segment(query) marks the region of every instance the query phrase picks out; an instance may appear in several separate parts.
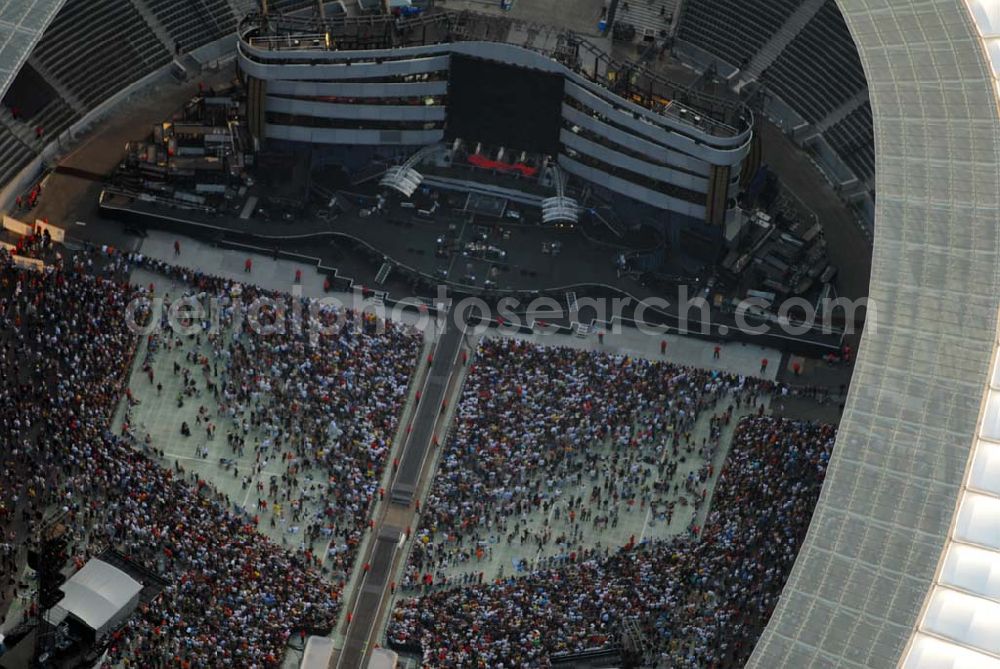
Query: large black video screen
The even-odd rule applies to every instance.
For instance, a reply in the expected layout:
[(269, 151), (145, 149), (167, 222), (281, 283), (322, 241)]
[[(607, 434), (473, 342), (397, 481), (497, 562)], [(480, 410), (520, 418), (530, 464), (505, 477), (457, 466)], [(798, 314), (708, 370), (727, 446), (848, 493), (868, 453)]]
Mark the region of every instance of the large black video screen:
[(561, 75), (459, 55), (452, 55), (450, 65), (446, 137), (450, 140), (456, 138), (536, 153), (553, 154), (558, 153), (561, 107), (564, 90), (564, 79)]

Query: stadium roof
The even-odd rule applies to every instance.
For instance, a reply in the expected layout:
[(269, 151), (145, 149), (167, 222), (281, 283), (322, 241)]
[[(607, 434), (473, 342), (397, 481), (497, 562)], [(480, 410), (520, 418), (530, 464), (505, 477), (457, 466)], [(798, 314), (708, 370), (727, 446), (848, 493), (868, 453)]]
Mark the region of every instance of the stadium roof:
[[(994, 491), (958, 506), (977, 434), (996, 345), (1000, 281), (1000, 118), (995, 67), (1000, 65), (1000, 45), (989, 37), (999, 24), (1000, 0), (838, 0), (865, 67), (873, 111), (876, 149), (876, 225), (870, 297), (876, 308), (869, 316), (828, 477), (806, 539), (779, 604), (748, 665), (756, 669), (838, 667), (888, 668), (905, 661), (905, 668), (999, 668), (1000, 554), (998, 469), (985, 465)], [(953, 529), (957, 541), (976, 545), (944, 560)]]
[(32, 49), (66, 0), (3, 0), (0, 4), (0, 98), (4, 95), (20, 69), (27, 59)]

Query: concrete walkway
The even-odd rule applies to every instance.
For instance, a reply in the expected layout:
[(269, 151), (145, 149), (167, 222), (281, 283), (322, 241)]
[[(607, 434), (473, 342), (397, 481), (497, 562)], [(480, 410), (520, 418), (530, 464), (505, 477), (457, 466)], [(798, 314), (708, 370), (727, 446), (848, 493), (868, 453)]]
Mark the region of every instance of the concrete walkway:
[[(600, 350), (610, 354), (621, 354), (655, 360), (663, 360), (679, 365), (684, 365), (770, 379), (774, 379), (779, 370), (782, 353), (777, 349), (742, 343), (717, 343), (696, 338), (671, 334), (663, 335), (645, 334), (634, 328), (623, 325), (618, 332), (605, 332), (602, 343), (595, 332), (582, 337), (576, 335), (535, 333), (530, 335), (520, 334), (513, 335), (500, 332), (500, 336), (515, 337), (547, 346), (561, 346), (589, 350)], [(766, 371), (761, 372), (761, 361), (766, 358), (768, 362)], [(666, 352), (661, 354), (660, 347), (663, 341), (667, 341)], [(716, 345), (720, 346), (719, 358), (713, 356)]]
[(406, 552), (401, 550), (410, 537), (410, 528), (415, 526), (419, 500), (425, 497), (433, 477), (433, 467), (429, 467), (428, 455), (437, 452), (447, 433), (455, 407), (449, 400), (452, 394), (458, 392), (464, 381), (465, 368), (457, 362), (465, 339), (464, 333), (454, 329), (439, 336), (430, 364), (426, 366), (421, 398), (413, 414), (412, 427), (398, 452), (401, 464), (394, 476), (390, 490), (391, 503), (376, 520), (374, 531), (375, 543), (371, 550), (363, 553), (365, 569), (354, 582), (354, 603), (347, 606), (351, 612), (343, 645), (338, 654), (335, 666), (339, 669), (362, 667), (375, 639), (379, 639), (391, 593), (391, 583), (397, 580)]

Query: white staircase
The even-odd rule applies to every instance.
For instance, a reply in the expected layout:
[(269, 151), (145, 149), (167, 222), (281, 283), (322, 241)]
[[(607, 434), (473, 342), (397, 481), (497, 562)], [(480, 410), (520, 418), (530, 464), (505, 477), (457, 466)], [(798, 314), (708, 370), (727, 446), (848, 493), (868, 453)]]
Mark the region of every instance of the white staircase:
[(772, 64), (794, 38), (817, 13), (826, 0), (806, 0), (792, 14), (778, 31), (761, 48), (753, 57), (740, 76), (741, 84), (745, 84), (750, 79), (758, 79), (760, 74)]
[(574, 315), (578, 312), (579, 308), (578, 305), (577, 296), (575, 292), (567, 292), (565, 295), (566, 300), (569, 314)]
[(616, 11), (615, 22), (633, 25), (636, 29), (636, 40), (641, 41), (646, 37), (657, 39), (661, 31), (669, 32), (671, 28), (671, 17), (676, 15), (678, 7), (677, 0), (621, 0)]
[(381, 285), (385, 283), (392, 269), (392, 265), (388, 262), (384, 262), (381, 266), (376, 275), (375, 279), (375, 283)]

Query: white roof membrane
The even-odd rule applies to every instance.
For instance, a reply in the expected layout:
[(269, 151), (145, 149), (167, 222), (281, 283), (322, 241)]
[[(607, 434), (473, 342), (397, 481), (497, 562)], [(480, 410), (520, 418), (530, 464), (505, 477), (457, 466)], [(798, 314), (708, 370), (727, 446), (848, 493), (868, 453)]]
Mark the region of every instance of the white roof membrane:
[(865, 68), (872, 108), (876, 150), (876, 219), (870, 300), (877, 308), (866, 327), (827, 478), (807, 536), (776, 609), (749, 662), (751, 669), (840, 669), (1000, 669), (1000, 453), (1000, 370), (993, 367), (1000, 300), (1000, 121), (997, 83), (1000, 0), (837, 0)]
[(4, 0), (0, 5), (0, 98), (4, 95), (43, 33), (66, 0)]

